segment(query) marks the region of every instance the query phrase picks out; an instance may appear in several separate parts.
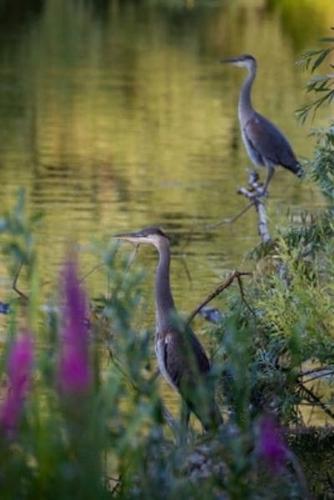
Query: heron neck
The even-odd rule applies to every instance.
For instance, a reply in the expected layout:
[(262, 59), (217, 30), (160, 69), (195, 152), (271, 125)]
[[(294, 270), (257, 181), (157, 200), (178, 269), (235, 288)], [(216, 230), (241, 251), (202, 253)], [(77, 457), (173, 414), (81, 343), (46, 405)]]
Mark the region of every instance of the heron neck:
[(241, 89), (238, 110), (240, 122), (248, 118), (249, 114), (253, 111), (251, 99), (251, 93), (252, 87), (256, 74), (256, 66), (252, 65), (248, 70), (248, 74), (245, 80)]
[(159, 258), (156, 274), (156, 321), (157, 331), (163, 331), (167, 329), (171, 326), (172, 318), (175, 308), (170, 285), (170, 250), (168, 241), (164, 241), (158, 246)]

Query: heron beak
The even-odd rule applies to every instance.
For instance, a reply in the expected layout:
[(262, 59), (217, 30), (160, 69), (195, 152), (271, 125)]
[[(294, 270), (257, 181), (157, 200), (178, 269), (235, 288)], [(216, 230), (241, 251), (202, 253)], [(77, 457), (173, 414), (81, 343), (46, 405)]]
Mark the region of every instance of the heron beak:
[(141, 236), (140, 232), (133, 232), (129, 233), (121, 233), (113, 235), (113, 238), (120, 240), (129, 242), (135, 245), (136, 246), (140, 244), (141, 240)]
[(228, 63), (233, 64), (239, 62), (239, 58), (237, 57), (228, 57), (230, 58), (225, 58), (220, 60), (220, 63)]

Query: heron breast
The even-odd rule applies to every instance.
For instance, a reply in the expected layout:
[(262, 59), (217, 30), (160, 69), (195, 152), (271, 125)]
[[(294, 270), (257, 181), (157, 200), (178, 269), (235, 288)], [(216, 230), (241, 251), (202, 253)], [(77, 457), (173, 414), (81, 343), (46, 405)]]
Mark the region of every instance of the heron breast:
[(265, 163), (262, 156), (257, 150), (247, 136), (246, 131), (242, 128), (241, 127), (241, 132), (243, 141), (249, 157), (255, 166), (265, 166)]
[(164, 338), (160, 339), (157, 339), (157, 340), (155, 344), (155, 350), (158, 364), (159, 370), (161, 374), (165, 379), (173, 388), (173, 389), (177, 389), (170, 376), (165, 365), (165, 351), (166, 347), (165, 344), (167, 340), (168, 342), (168, 338), (164, 339)]

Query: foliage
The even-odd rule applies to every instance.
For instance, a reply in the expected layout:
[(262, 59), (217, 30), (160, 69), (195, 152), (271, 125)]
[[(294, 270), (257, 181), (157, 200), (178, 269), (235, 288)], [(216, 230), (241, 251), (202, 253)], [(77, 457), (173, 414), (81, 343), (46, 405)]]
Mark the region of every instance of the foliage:
[[(313, 158), (307, 162), (308, 177), (318, 186), (328, 205), (321, 211), (301, 214), (299, 226), (293, 225), (280, 229), (276, 238), (270, 245), (262, 245), (252, 252), (252, 256), (257, 260), (259, 269), (255, 278), (254, 285), (249, 291), (249, 299), (255, 312), (257, 344), (253, 346), (253, 372), (251, 394), (261, 394), (260, 408), (269, 407), (278, 411), (282, 420), (287, 423), (294, 421), (299, 424), (305, 422), (301, 410), (306, 399), (308, 404), (319, 405), (331, 423), (334, 414), (331, 408), (332, 401), (330, 385), (333, 378), (327, 378), (327, 383), (322, 383), (320, 392), (313, 392), (312, 380), (320, 381), (328, 366), (333, 375), (334, 338), (333, 329), (334, 312), (332, 300), (333, 288), (333, 243), (334, 229), (333, 220), (334, 198), (334, 134), (333, 123), (326, 128), (312, 132), (318, 139)], [(306, 53), (304, 63), (314, 71), (325, 61), (332, 48)], [(305, 117), (314, 104), (315, 109), (328, 102), (332, 97), (322, 98), (304, 109)], [(246, 320), (253, 325), (254, 318), (245, 307)], [(332, 43), (334, 39), (323, 39)], [(309, 377), (302, 375), (309, 372)]]
[[(321, 106), (331, 104), (334, 98), (334, 88), (333, 90), (334, 77), (333, 73), (325, 73), (327, 74), (314, 76), (307, 84), (307, 92), (314, 92), (321, 95), (319, 97), (297, 110), (297, 115), (302, 122), (306, 120), (309, 114), (313, 110), (314, 114)], [(325, 37), (320, 40), (323, 43), (329, 44), (329, 46), (324, 48), (308, 50), (299, 61), (299, 64), (306, 69), (310, 69), (312, 73), (319, 68), (319, 67), (332, 53), (334, 49), (334, 37)]]
[[(112, 286), (106, 295), (87, 308), (87, 292), (78, 276), (79, 270), (76, 254), (70, 253), (61, 274), (61, 284), (57, 309), (49, 309), (47, 318), (39, 316), (45, 348), (35, 345), (34, 364), (32, 369), (30, 342), (23, 344), (28, 347), (27, 356), (18, 358), (14, 351), (21, 341), (20, 328), (15, 328), (7, 348), (3, 350), (2, 366), (6, 367), (5, 359), (9, 357), (7, 383), (9, 399), (2, 402), (0, 424), (1, 470), (0, 481), (2, 498), (22, 497), (65, 498), (76, 496), (80, 498), (162, 498), (180, 498), (218, 497), (226, 491), (232, 498), (263, 497), (272, 482), (272, 498), (279, 498), (279, 491), (299, 491), (299, 485), (293, 487), (294, 475), (287, 472), (285, 447), (278, 438), (269, 439), (263, 423), (249, 412), (252, 384), (252, 373), (244, 367), (252, 364), (253, 350), (248, 322), (242, 306), (236, 302), (226, 323), (227, 333), (222, 335), (221, 346), (226, 359), (222, 380), (230, 379), (230, 392), (222, 397), (230, 413), (229, 421), (215, 435), (204, 437), (194, 431), (187, 440), (182, 439), (181, 430), (177, 423), (170, 430), (166, 428), (163, 404), (160, 397), (156, 379), (148, 362), (151, 357), (150, 332), (137, 330), (133, 325), (135, 310), (141, 306), (140, 286), (141, 276), (130, 272), (128, 259), (119, 259), (117, 246), (98, 248), (98, 258), (104, 261)], [(7, 224), (6, 245), (19, 237), (30, 243), (34, 239), (29, 229), (30, 219), (26, 217), (21, 232), (12, 231), (13, 226)], [(11, 315), (26, 315), (27, 308), (37, 308), (28, 296), (23, 309), (12, 308)], [(28, 382), (21, 386), (22, 359), (27, 359), (24, 377)], [(272, 461), (275, 471), (265, 470), (264, 461)], [(14, 213), (7, 213), (6, 220), (12, 220), (18, 208), (14, 207)], [(25, 264), (33, 267), (36, 259), (26, 259)], [(220, 370), (217, 364), (216, 379), (220, 378)], [(15, 251), (10, 258), (17, 264)], [(19, 213), (25, 211), (22, 203)], [(253, 323), (252, 334), (257, 332)]]
[[(317, 142), (313, 158), (306, 163), (309, 176), (318, 186), (328, 205), (317, 213), (305, 213), (300, 216), (300, 224), (280, 229), (275, 240), (269, 244), (260, 246), (251, 253), (258, 266), (253, 282), (248, 285), (246, 297), (235, 298), (229, 301), (228, 312), (224, 317), (221, 341), (225, 347), (221, 361), (225, 363), (225, 394), (231, 407), (240, 414), (238, 395), (244, 386), (243, 398), (244, 408), (249, 404), (248, 418), (251, 422), (264, 412), (274, 413), (285, 426), (307, 426), (309, 412), (304, 411), (306, 404), (317, 410), (318, 422), (333, 424), (334, 414), (332, 408), (333, 400), (334, 360), (333, 258), (333, 227), (334, 178), (333, 123), (326, 128), (314, 132)], [(238, 319), (237, 331), (241, 334), (234, 339), (238, 355), (234, 356), (228, 351), (229, 325), (235, 314)], [(306, 117), (309, 110), (330, 102), (333, 95), (331, 89), (323, 87), (320, 91), (325, 93), (304, 112)], [(323, 62), (332, 49), (307, 54), (306, 60), (310, 62), (314, 56), (313, 71)], [(333, 487), (325, 482), (322, 489), (313, 482), (313, 486), (320, 496)], [(325, 453), (329, 452), (332, 445), (329, 440)], [(242, 378), (237, 374), (238, 359)], [(328, 75), (328, 83), (332, 85), (332, 75)], [(239, 351), (246, 342), (246, 352)], [(314, 91), (319, 92), (319, 87), (309, 87)], [(298, 448), (302, 462), (305, 457)], [(332, 43), (334, 39), (325, 39)], [(241, 454), (247, 457), (245, 450)], [(333, 466), (333, 462), (324, 468)], [(290, 488), (289, 495), (294, 495)]]

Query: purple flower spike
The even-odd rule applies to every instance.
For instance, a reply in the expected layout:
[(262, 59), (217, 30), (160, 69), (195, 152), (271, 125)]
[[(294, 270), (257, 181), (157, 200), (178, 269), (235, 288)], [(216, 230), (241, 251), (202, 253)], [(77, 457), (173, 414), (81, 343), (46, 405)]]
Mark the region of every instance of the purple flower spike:
[(85, 393), (89, 390), (91, 382), (91, 372), (89, 362), (89, 335), (87, 322), (88, 312), (88, 303), (85, 291), (81, 287), (78, 277), (77, 264), (77, 260), (72, 258), (66, 263), (63, 274), (63, 281), (62, 285), (65, 303), (64, 305), (63, 326), (60, 336), (60, 354), (58, 368), (58, 382), (60, 391), (65, 395), (69, 395)]
[(282, 469), (288, 457), (289, 451), (285, 444), (279, 427), (274, 419), (268, 415), (261, 418), (259, 425), (259, 436), (257, 449), (260, 456), (264, 459), (272, 473), (279, 473)]
[(7, 370), (8, 376), (8, 391), (6, 397), (0, 410), (0, 426), (8, 437), (13, 437), (23, 408), (25, 398), (29, 388), (33, 361), (33, 342), (31, 337), (27, 332), (16, 339), (11, 348), (8, 360), (8, 366)]

